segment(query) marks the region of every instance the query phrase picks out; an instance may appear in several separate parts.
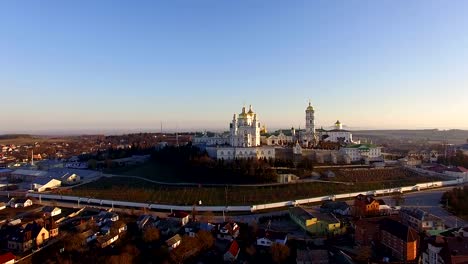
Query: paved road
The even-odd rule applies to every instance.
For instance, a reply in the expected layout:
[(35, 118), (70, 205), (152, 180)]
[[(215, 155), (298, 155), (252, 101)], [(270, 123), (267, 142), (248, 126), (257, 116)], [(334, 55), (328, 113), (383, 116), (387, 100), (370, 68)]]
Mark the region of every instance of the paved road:
[[(444, 192), (452, 189), (454, 187), (447, 187), (433, 190), (410, 193), (404, 195), (405, 199), (403, 206), (408, 206), (417, 207), (422, 209), (438, 217), (443, 219), (448, 227), (454, 227), (467, 226), (468, 224), (467, 222), (451, 214), (443, 208), (440, 203), (440, 200)], [(388, 204), (392, 204), (391, 198), (386, 198), (384, 199)]]

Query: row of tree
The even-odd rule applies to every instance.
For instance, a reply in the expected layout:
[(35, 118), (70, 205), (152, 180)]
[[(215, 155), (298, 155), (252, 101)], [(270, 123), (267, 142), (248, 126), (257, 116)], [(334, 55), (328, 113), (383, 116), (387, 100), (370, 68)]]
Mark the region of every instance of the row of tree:
[(439, 157), (439, 162), (446, 165), (459, 166), (467, 167), (468, 169), (468, 156), (463, 153), (461, 150), (457, 151), (455, 155), (446, 157), (442, 156)]
[(442, 197), (441, 201), (442, 205), (447, 206), (449, 210), (456, 214), (460, 216), (464, 216), (468, 215), (468, 204), (466, 201), (468, 198), (468, 186), (463, 186), (465, 187), (455, 188), (450, 191), (445, 192)]

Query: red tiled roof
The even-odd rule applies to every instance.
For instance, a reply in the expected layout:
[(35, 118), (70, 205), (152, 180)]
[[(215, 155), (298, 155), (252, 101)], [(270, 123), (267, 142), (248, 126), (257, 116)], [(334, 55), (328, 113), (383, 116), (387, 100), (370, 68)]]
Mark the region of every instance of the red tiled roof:
[(2, 264), (15, 259), (16, 258), (15, 255), (10, 252), (0, 255), (0, 263), (2, 263)]
[(234, 240), (231, 245), (228, 251), (232, 256), (237, 256), (237, 255), (239, 251), (239, 247), (238, 243)]
[(177, 212), (174, 212), (170, 214), (169, 213), (169, 217), (178, 218), (184, 218), (189, 215), (188, 213), (179, 211), (175, 211)]

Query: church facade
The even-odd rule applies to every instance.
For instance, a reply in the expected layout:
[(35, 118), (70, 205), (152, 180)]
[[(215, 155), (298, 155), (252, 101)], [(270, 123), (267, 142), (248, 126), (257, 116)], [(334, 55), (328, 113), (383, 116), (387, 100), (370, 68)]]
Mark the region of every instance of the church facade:
[(206, 146), (206, 150), (209, 156), (219, 160), (252, 159), (275, 159), (275, 148), (268, 146), (261, 146), (261, 136), (260, 138), (261, 125), (256, 113), (253, 110), (252, 106), (250, 106), (248, 112), (244, 106), (240, 114), (233, 114), (233, 118), (230, 124), (229, 135), (225, 136), (209, 137), (205, 136), (193, 138), (196, 145), (204, 144)]

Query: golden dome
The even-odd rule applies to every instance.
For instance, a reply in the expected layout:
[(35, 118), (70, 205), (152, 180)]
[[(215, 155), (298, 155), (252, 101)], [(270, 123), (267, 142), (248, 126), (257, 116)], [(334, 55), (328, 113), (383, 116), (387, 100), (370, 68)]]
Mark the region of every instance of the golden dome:
[(254, 114), (253, 109), (252, 111), (252, 106), (250, 105), (248, 113), (249, 114), (251, 115)]
[(307, 108), (306, 107), (306, 111), (314, 111), (313, 105), (312, 107), (310, 100), (309, 103), (309, 104)]

